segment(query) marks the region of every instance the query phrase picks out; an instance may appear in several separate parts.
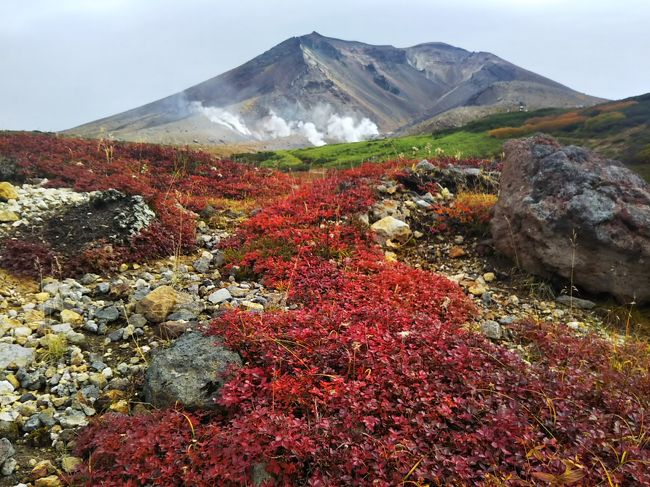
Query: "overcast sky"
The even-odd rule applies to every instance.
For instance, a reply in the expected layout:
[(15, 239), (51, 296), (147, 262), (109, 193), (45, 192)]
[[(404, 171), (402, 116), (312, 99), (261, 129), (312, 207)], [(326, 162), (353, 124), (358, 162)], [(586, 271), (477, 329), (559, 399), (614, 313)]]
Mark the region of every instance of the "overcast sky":
[(330, 37), (403, 47), (438, 40), (473, 51), (488, 51), (525, 68), (589, 94), (614, 99), (650, 92), (650, 0), (331, 0), (314, 2), (299, 0), (0, 0), (0, 129), (61, 130), (138, 106), (184, 89), (241, 64), (287, 38), (315, 31)]

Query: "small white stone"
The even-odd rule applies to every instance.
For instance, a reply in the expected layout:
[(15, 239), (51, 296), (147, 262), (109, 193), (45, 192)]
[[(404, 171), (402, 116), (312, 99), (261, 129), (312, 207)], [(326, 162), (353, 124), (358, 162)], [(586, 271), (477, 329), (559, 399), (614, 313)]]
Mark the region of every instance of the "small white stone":
[(15, 389), (12, 383), (6, 380), (2, 380), (4, 381), (0, 381), (0, 395), (5, 395), (13, 393)]

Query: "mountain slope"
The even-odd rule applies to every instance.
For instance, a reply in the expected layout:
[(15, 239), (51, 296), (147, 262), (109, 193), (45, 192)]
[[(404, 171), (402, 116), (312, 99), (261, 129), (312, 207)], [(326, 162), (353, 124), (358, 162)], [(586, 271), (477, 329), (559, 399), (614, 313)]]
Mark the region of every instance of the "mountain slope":
[(316, 146), (331, 141), (356, 141), (381, 133), (386, 133), (459, 107), (474, 106), (517, 106), (521, 103), (531, 107), (591, 105), (600, 100), (579, 93), (548, 79), (518, 67), (490, 53), (469, 51), (440, 43), (423, 44), (408, 48), (380, 46), (328, 38), (315, 33), (288, 39), (243, 65), (164, 99), (66, 131), (70, 134), (94, 137), (110, 134), (120, 139), (171, 142), (227, 143), (278, 139), (278, 146), (302, 145), (307, 140)]

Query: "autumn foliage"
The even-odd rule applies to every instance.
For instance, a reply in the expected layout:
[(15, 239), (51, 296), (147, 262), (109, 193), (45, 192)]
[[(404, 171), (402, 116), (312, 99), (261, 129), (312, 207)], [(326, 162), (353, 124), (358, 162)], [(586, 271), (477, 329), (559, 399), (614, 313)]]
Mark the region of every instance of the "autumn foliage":
[[(225, 199), (242, 200), (255, 197), (259, 205), (287, 192), (293, 184), (293, 179), (285, 174), (219, 159), (203, 152), (149, 144), (122, 143), (104, 140), (96, 141), (29, 133), (9, 132), (0, 134), (0, 156), (16, 165), (20, 178), (47, 178), (49, 187), (70, 187), (80, 191), (115, 189), (131, 195), (142, 195), (158, 216), (153, 224), (125, 244), (107, 246), (107, 242), (100, 242), (84, 251), (81, 256), (57, 255), (40, 244), (39, 253), (56, 259), (62, 272), (75, 273), (81, 269), (100, 271), (120, 263), (170, 255), (176, 252), (189, 250), (195, 246), (195, 211), (200, 211), (208, 205), (217, 206)], [(14, 271), (32, 274), (52, 271), (51, 266), (35, 268), (33, 258), (19, 253), (30, 246), (23, 242), (5, 243), (2, 261), (4, 266)]]
[(227, 344), (241, 354), (245, 365), (221, 391), (221, 412), (204, 415), (177, 410), (157, 411), (149, 415), (104, 417), (80, 434), (77, 453), (87, 459), (74, 484), (113, 486), (168, 485), (251, 485), (254, 476), (265, 470), (267, 484), (324, 486), (469, 485), (644, 485), (650, 482), (648, 431), (650, 392), (648, 348), (632, 344), (617, 345), (591, 335), (580, 339), (563, 325), (524, 323), (512, 325), (517, 353), (488, 340), (468, 326), (475, 309), (457, 285), (436, 274), (385, 261), (383, 253), (356, 217), (375, 201), (374, 187), (390, 166), (370, 165), (334, 174), (305, 186), (253, 216), (227, 245), (232, 254), (231, 272), (252, 272), (284, 292), (289, 308), (257, 314), (231, 310), (215, 320), (207, 332), (223, 336)]
[(558, 115), (530, 118), (522, 127), (505, 127), (493, 129), (488, 132), (490, 136), (498, 138), (509, 138), (520, 137), (524, 135), (536, 132), (552, 132), (574, 126), (576, 126), (588, 119), (588, 117), (576, 111), (572, 111)]
[(431, 227), (432, 232), (442, 232), (447, 231), (464, 232), (480, 234), (487, 232), (487, 228), (492, 216), (493, 208), (497, 200), (497, 196), (493, 194), (460, 192), (452, 202), (435, 204), (432, 210), (437, 217)]

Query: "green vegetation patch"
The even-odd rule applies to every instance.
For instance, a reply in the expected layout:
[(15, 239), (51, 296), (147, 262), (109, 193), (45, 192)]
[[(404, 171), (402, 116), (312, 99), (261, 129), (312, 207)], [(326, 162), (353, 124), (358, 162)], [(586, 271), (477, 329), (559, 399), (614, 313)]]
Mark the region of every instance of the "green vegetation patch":
[(402, 158), (409, 159), (418, 159), (432, 157), (439, 155), (488, 158), (501, 154), (503, 141), (489, 137), (486, 133), (475, 133), (464, 131), (458, 131), (453, 133), (443, 134), (411, 136), (391, 139), (390, 138), (352, 143), (334, 144), (317, 147), (250, 154), (237, 154), (233, 156), (236, 161), (254, 163), (266, 167), (288, 170), (305, 170), (322, 167), (329, 168), (339, 168), (352, 167), (365, 162), (378, 162)]

